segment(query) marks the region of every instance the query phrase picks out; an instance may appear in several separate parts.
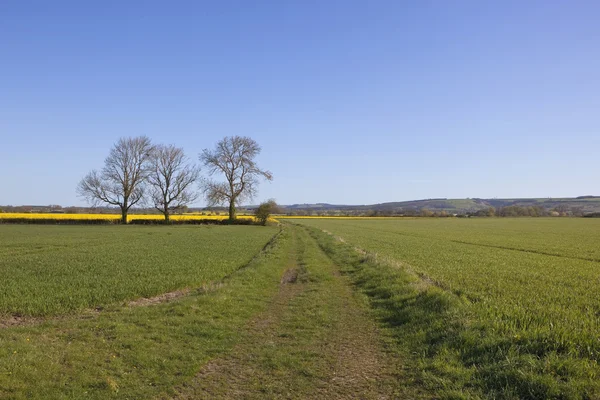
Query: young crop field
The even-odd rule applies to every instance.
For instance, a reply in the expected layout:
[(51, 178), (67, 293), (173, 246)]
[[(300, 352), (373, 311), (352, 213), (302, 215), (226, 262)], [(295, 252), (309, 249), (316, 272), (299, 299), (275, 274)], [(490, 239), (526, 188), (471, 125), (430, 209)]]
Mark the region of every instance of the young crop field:
[(560, 219), (302, 218), (285, 220), (280, 227), (196, 225), (172, 226), (94, 226), (0, 225), (0, 399), (88, 398), (225, 399), (235, 398), (488, 399), (600, 399), (600, 302), (596, 294), (600, 279), (599, 263), (600, 221), (589, 219)]
[(41, 316), (62, 314), (84, 309), (102, 307), (116, 302), (157, 295), (166, 292), (201, 286), (205, 282), (220, 279), (246, 263), (269, 241), (276, 231), (273, 227), (262, 228), (250, 226), (180, 226), (172, 227), (150, 226), (52, 226), (0, 225), (0, 269), (2, 276), (0, 295), (0, 315)]
[[(420, 390), (405, 385), (402, 368), (388, 350), (363, 298), (357, 295), (339, 269), (304, 229), (289, 225), (281, 228), (250, 226), (82, 226), (2, 226), (1, 254), (2, 286), (4, 314), (0, 319), (0, 398), (5, 399), (181, 399), (348, 398), (359, 396), (366, 399), (421, 398)], [(183, 287), (194, 289), (174, 297), (164, 296), (146, 301), (123, 301), (138, 296), (148, 296)]]
[[(449, 396), (466, 394), (494, 398), (598, 398), (600, 386), (600, 300), (597, 295), (600, 281), (600, 221), (581, 219), (491, 219), (439, 219), (337, 220), (301, 219), (293, 221), (326, 231), (340, 240), (367, 253), (381, 269), (395, 269), (405, 274), (398, 280), (410, 283), (415, 290), (406, 292), (404, 285), (395, 292), (388, 292), (396, 283), (387, 278), (371, 289), (378, 301), (386, 305), (385, 318), (394, 328), (398, 339), (406, 349), (421, 355), (417, 366), (424, 371), (421, 377), (433, 389)], [(418, 322), (428, 320), (429, 326)]]

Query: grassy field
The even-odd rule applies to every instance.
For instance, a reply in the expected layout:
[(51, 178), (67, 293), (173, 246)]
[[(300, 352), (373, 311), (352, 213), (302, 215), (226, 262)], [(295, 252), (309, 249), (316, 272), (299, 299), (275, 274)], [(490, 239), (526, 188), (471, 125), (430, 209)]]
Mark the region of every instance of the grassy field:
[[(344, 230), (363, 231), (362, 237), (394, 237), (398, 239), (411, 238), (418, 238), (507, 249), (520, 250), (550, 255), (600, 261), (600, 220), (573, 218), (567, 219), (545, 218), (511, 219), (507, 218), (452, 219), (436, 218), (382, 218), (372, 220), (360, 219), (343, 222)], [(322, 227), (322, 222), (318, 219), (317, 225)], [(365, 231), (372, 231), (371, 235)]]
[(600, 277), (599, 261), (600, 221), (591, 219), (324, 219), (307, 218), (287, 221), (280, 227), (236, 226), (64, 226), (0, 225), (0, 399), (155, 398), (160, 399), (231, 398), (496, 399), (600, 399), (600, 303), (596, 295)]
[[(597, 364), (600, 352), (600, 303), (597, 292), (600, 281), (600, 221), (579, 219), (432, 219), (364, 221), (301, 219), (299, 223), (327, 231), (368, 252), (381, 270), (372, 272), (377, 275), (387, 268), (403, 272), (395, 284), (388, 277), (373, 288), (374, 296), (388, 308), (384, 313), (403, 346), (421, 354), (418, 365), (423, 371), (422, 378), (429, 387), (450, 397), (455, 395), (497, 398), (597, 398), (600, 394), (600, 369)], [(422, 325), (416, 315), (420, 312), (428, 325)], [(398, 311), (389, 316), (389, 307)], [(396, 288), (389, 293), (390, 285)]]
[[(176, 386), (192, 378), (207, 361), (231, 348), (240, 337), (244, 326), (252, 316), (264, 309), (269, 300), (277, 291), (280, 277), (291, 250), (289, 235), (270, 244), (261, 252), (261, 247), (278, 231), (269, 228), (236, 226), (232, 227), (80, 227), (69, 230), (59, 227), (29, 227), (20, 234), (31, 234), (35, 243), (41, 240), (78, 241), (83, 234), (93, 252), (94, 243), (104, 249), (104, 253), (95, 252), (98, 259), (110, 253), (126, 239), (131, 247), (140, 246), (132, 266), (130, 258), (117, 263), (110, 271), (128, 270), (132, 274), (147, 276), (148, 281), (166, 290), (169, 284), (160, 283), (172, 274), (187, 285), (213, 279), (219, 280), (202, 291), (195, 290), (175, 299), (149, 304), (117, 304), (99, 312), (86, 312), (58, 317), (48, 317), (24, 324), (0, 329), (0, 399), (148, 399), (163, 394), (174, 395)], [(157, 266), (151, 266), (152, 252), (163, 251), (166, 244), (188, 255), (182, 259), (170, 251)], [(135, 280), (122, 275), (122, 281), (111, 281), (118, 291), (135, 284)], [(151, 236), (166, 235), (168, 242), (148, 241)], [(54, 304), (54, 294), (42, 292), (48, 303)], [(71, 254), (76, 254), (85, 241), (71, 247)], [(189, 257), (188, 270), (177, 265)], [(235, 254), (228, 253), (226, 244), (235, 248)], [(110, 287), (105, 285), (104, 290), (111, 293)], [(142, 268), (152, 268), (148, 273)], [(71, 290), (69, 285), (62, 290)]]
[[(201, 291), (195, 290), (179, 297), (149, 304), (116, 304), (98, 312), (83, 312), (57, 317), (47, 317), (8, 327), (0, 327), (0, 399), (183, 399), (346, 398), (356, 396), (366, 399), (419, 398), (424, 396), (417, 387), (411, 386), (392, 350), (388, 348), (363, 296), (354, 292), (349, 281), (304, 229), (286, 225), (262, 251), (259, 246), (278, 231), (262, 227), (156, 227), (140, 229), (135, 227), (78, 227), (71, 231), (58, 227), (28, 227), (20, 235), (32, 237), (32, 242), (77, 241), (83, 237), (93, 238), (107, 250), (107, 235), (117, 242), (127, 240), (131, 247), (145, 245), (135, 256), (148, 269), (155, 241), (149, 242), (147, 236), (176, 236), (177, 241), (167, 243), (183, 254), (195, 253), (195, 268), (219, 280)], [(224, 269), (203, 255), (210, 250), (229, 261), (238, 256), (239, 264)], [(168, 271), (177, 271), (178, 256), (174, 256), (160, 266)], [(245, 256), (228, 254), (220, 240)], [(85, 246), (81, 243), (73, 248), (93, 247), (94, 241)], [(235, 243), (245, 241), (251, 245), (239, 247)], [(43, 293), (46, 298), (52, 299), (51, 293)], [(248, 249), (254, 245), (255, 255)]]
[(276, 227), (230, 226), (181, 226), (173, 227), (147, 226), (48, 226), (0, 225), (0, 270), (2, 274), (2, 286), (0, 292), (0, 315), (46, 316), (63, 314), (87, 308), (95, 308), (141, 297), (149, 297), (179, 289), (199, 287), (204, 283), (220, 279), (246, 263), (264, 246), (277, 231)]

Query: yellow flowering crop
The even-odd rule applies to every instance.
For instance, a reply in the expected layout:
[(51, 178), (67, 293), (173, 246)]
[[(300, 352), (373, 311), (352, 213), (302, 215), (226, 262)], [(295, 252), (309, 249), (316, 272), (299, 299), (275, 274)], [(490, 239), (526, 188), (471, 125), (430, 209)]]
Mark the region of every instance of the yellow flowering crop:
[[(0, 213), (0, 219), (21, 219), (76, 220), (121, 220), (121, 214), (89, 214), (45, 213)], [(170, 219), (178, 221), (185, 220), (223, 220), (229, 217), (226, 215), (212, 215), (190, 214), (177, 214), (170, 216)], [(157, 220), (164, 220), (163, 214), (128, 214), (128, 221), (144, 219)], [(238, 215), (237, 219), (254, 219), (254, 216), (248, 215)]]

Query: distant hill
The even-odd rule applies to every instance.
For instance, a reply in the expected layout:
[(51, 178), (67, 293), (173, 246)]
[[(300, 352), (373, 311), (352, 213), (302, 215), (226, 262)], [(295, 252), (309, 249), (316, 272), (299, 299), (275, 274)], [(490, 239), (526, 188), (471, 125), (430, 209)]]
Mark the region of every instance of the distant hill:
[(501, 207), (516, 206), (520, 207), (539, 206), (547, 210), (554, 210), (569, 211), (576, 210), (586, 213), (600, 212), (600, 196), (587, 195), (574, 198), (542, 198), (488, 199), (477, 198), (455, 199), (437, 198), (398, 202), (390, 202), (367, 205), (338, 205), (325, 203), (307, 204), (297, 204), (281, 206), (284, 212), (293, 213), (305, 212), (310, 213), (332, 213), (336, 212), (347, 213), (358, 213), (375, 212), (396, 213), (420, 211), (426, 209), (437, 212), (444, 211), (454, 214), (461, 214), (472, 213), (492, 207), (497, 208)]
[[(481, 210), (485, 210), (491, 207), (498, 208), (513, 206), (522, 207), (540, 207), (548, 211), (558, 211), (562, 214), (573, 215), (600, 213), (600, 196), (586, 195), (573, 198), (524, 198), (502, 199), (497, 198), (489, 199), (478, 198), (456, 199), (438, 198), (396, 202), (390, 202), (367, 205), (351, 205), (322, 203), (282, 205), (280, 206), (284, 214), (303, 215), (334, 215), (338, 214), (351, 215), (411, 215), (418, 214), (424, 209), (437, 213), (445, 212), (449, 214), (473, 214)], [(118, 213), (118, 209), (107, 207), (92, 208), (84, 207), (63, 207), (56, 205), (43, 206), (39, 205), (27, 205), (25, 206), (0, 206), (0, 212), (82, 213), (90, 212), (97, 213)], [(213, 207), (209, 208), (191, 207), (186, 212), (212, 212), (227, 213), (227, 207)], [(252, 212), (258, 205), (248, 205), (237, 208), (239, 212)], [(147, 209), (139, 208), (132, 210), (132, 213), (156, 213), (155, 209)]]
[(361, 207), (359, 206), (354, 206), (334, 205), (326, 203), (318, 203), (314, 204), (296, 204), (283, 206), (288, 209), (327, 209), (343, 207)]

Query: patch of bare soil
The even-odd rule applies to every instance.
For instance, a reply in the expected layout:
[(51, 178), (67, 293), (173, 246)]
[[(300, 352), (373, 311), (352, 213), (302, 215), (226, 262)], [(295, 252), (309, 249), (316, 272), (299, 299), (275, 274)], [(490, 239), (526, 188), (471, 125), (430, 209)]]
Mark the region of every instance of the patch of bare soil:
[(297, 281), (298, 277), (298, 270), (295, 268), (289, 268), (289, 269), (285, 271), (280, 281), (281, 284), (287, 284), (294, 283)]
[(129, 307), (134, 307), (147, 306), (164, 303), (184, 296), (190, 293), (191, 289), (182, 289), (184, 290), (179, 290), (162, 294), (160, 295), (148, 298), (141, 298), (128, 302), (127, 305)]
[(41, 322), (43, 319), (33, 317), (13, 316), (6, 317), (0, 318), (0, 329), (8, 328), (18, 326), (27, 326), (34, 325)]

